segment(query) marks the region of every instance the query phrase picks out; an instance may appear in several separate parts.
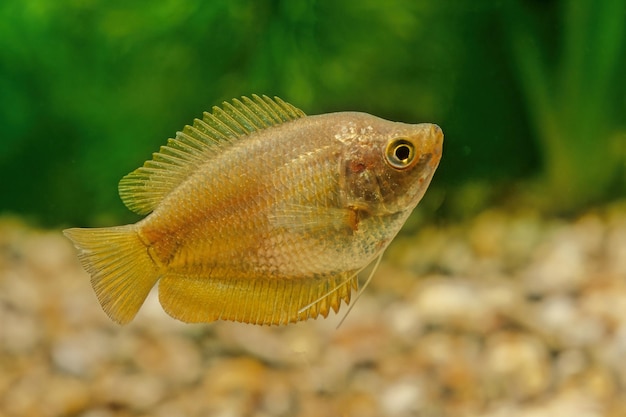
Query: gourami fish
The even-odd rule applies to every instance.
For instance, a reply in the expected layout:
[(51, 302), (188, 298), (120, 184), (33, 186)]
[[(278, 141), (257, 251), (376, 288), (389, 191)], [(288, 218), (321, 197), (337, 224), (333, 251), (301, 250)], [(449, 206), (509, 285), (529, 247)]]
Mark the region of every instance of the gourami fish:
[(443, 133), (437, 125), (394, 123), (365, 113), (343, 112), (310, 116), (280, 99), (254, 95), (215, 107), (171, 139), (145, 164), (119, 181), (119, 194), (127, 207), (138, 214), (149, 215), (135, 224), (115, 227), (90, 229), (72, 228), (63, 232), (77, 247), (82, 265), (91, 276), (92, 286), (103, 309), (113, 321), (123, 324), (132, 320), (157, 282), (161, 307), (171, 316), (185, 322), (209, 322), (220, 319), (259, 324), (287, 324), (338, 311), (342, 301), (349, 305), (359, 272), (381, 255), (426, 191), (442, 154)]

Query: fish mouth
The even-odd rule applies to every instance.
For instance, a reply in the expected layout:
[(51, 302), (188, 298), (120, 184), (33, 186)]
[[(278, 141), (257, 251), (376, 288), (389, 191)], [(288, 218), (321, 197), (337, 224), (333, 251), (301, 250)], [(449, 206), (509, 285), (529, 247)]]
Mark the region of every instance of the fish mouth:
[(432, 153), (439, 157), (441, 157), (444, 138), (444, 135), (442, 130), (439, 126), (435, 124), (431, 124), (430, 129), (430, 135), (431, 141), (430, 146), (432, 150)]
[(431, 124), (430, 132), (432, 136), (439, 139), (439, 141), (443, 141), (443, 132), (441, 128), (436, 124)]
[(434, 171), (438, 165), (442, 155), (444, 135), (442, 130), (437, 124), (430, 124), (426, 138), (422, 143), (421, 155), (417, 165), (418, 169), (425, 169), (428, 167)]

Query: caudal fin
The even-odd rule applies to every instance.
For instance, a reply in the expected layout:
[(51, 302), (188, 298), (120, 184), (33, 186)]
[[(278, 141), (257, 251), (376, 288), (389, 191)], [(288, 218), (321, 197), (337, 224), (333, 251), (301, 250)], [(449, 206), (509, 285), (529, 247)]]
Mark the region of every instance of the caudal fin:
[(89, 229), (72, 228), (63, 231), (64, 235), (71, 240), (79, 251), (78, 256), (84, 269), (91, 275), (92, 286), (103, 309), (111, 319), (121, 324), (126, 324), (133, 319), (145, 300), (148, 294), (159, 278), (159, 270), (148, 254), (146, 247), (140, 239), (134, 225), (116, 227)]

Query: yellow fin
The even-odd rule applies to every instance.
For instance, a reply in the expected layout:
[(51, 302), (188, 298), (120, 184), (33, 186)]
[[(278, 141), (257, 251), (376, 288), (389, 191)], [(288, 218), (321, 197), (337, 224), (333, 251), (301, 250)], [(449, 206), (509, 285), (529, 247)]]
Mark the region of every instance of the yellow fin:
[(188, 323), (209, 322), (221, 319), (254, 324), (279, 325), (315, 318), (319, 315), (326, 317), (331, 309), (338, 311), (342, 300), (349, 304), (352, 290), (357, 288), (357, 278), (355, 272), (336, 274), (337, 275), (290, 279), (284, 278), (230, 279), (196, 278), (178, 275), (165, 275), (159, 283), (159, 299), (165, 311), (175, 318)]
[(252, 98), (244, 97), (240, 100), (234, 99), (232, 103), (224, 102), (222, 108), (214, 107), (212, 113), (205, 112), (202, 120), (196, 119), (192, 126), (185, 126), (182, 132), (178, 132), (175, 139), (169, 139), (166, 145), (161, 147), (159, 152), (153, 154), (153, 159), (145, 162), (144, 166), (125, 176), (119, 183), (119, 193), (125, 205), (131, 210), (139, 214), (149, 214), (163, 198), (203, 164), (220, 152), (223, 147), (241, 137), (257, 131), (305, 116), (304, 112), (277, 97), (273, 99), (263, 96), (252, 95)]
[(85, 229), (76, 228), (64, 230), (63, 234), (71, 240), (79, 251), (78, 257), (83, 267), (91, 276), (92, 286), (103, 309), (111, 319), (121, 324), (126, 324), (132, 320), (145, 300), (151, 289), (159, 278), (158, 268), (148, 254), (146, 247), (139, 238), (134, 225), (107, 228)]

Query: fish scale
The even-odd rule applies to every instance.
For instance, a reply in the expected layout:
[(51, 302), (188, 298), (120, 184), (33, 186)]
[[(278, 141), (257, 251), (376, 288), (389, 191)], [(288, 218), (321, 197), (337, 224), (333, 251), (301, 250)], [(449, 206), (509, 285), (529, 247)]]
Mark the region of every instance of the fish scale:
[(215, 108), (178, 133), (145, 164), (119, 181), (120, 196), (128, 208), (147, 217), (132, 225), (92, 229), (69, 229), (63, 232), (74, 242), (82, 265), (91, 276), (93, 288), (105, 312), (116, 322), (127, 323), (135, 317), (151, 288), (158, 284), (160, 301), (166, 313), (184, 322), (238, 321), (256, 324), (284, 324), (328, 315), (350, 301), (357, 284), (357, 274), (383, 253), (427, 189), (441, 157), (443, 135), (439, 127), (430, 123), (410, 124), (387, 121), (365, 113), (345, 112), (308, 116), (292, 105), (276, 98), (252, 95)]

